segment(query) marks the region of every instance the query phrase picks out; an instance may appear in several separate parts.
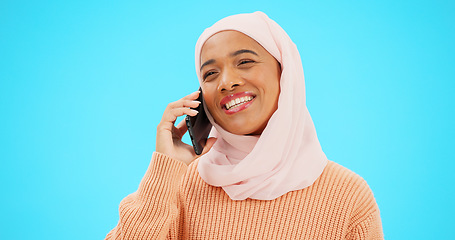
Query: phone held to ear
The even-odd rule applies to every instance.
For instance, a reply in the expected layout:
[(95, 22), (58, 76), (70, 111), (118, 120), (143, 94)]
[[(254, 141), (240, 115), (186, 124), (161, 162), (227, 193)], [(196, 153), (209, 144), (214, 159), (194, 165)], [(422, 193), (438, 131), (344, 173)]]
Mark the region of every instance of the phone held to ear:
[(197, 108), (194, 109), (198, 111), (198, 114), (193, 117), (187, 115), (185, 119), (187, 124), (188, 132), (190, 136), (194, 150), (197, 155), (200, 155), (205, 145), (212, 126), (204, 110), (203, 103), (203, 96), (201, 88), (199, 88), (200, 93), (197, 101), (201, 102)]

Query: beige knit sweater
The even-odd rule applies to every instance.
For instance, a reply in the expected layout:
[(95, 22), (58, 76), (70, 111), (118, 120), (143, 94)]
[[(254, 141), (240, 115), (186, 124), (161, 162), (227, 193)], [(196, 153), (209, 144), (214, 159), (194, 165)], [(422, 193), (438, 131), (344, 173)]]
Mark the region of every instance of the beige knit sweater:
[(198, 159), (188, 166), (163, 154), (155, 152), (148, 169), (139, 186), (138, 190), (121, 201), (119, 209), (120, 219), (117, 226), (107, 234), (106, 239), (331, 239), (383, 239), (382, 227), (379, 210), (372, 192), (366, 182), (358, 175), (334, 162), (330, 161), (319, 178), (310, 186), (304, 189), (290, 192), (274, 200), (256, 200), (248, 199), (240, 201), (231, 200), (222, 188), (208, 185), (200, 177), (197, 170)]

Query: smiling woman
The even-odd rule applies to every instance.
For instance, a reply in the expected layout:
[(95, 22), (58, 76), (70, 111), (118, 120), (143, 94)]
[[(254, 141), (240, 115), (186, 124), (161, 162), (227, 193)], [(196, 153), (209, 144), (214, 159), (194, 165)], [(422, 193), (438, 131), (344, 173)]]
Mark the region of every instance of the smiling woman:
[(217, 124), (227, 131), (239, 135), (260, 135), (266, 126), (268, 121), (277, 108), (280, 89), (279, 83), (281, 72), (279, 62), (253, 39), (238, 31), (222, 31), (210, 37), (205, 43), (201, 51), (201, 75), (203, 80), (201, 85), (204, 99), (209, 112)]
[(147, 172), (140, 184), (138, 191), (126, 197), (120, 204), (120, 219), (117, 226), (107, 235), (106, 239), (383, 239), (382, 226), (379, 210), (372, 192), (367, 183), (358, 175), (336, 163), (327, 159), (319, 143), (314, 126), (306, 105), (303, 69), (297, 48), (281, 27), (260, 11), (250, 14), (241, 14), (224, 18), (203, 32), (196, 45), (195, 58), (196, 70), (203, 93), (203, 109), (213, 127), (201, 156), (196, 155), (191, 146), (182, 142), (181, 138), (187, 130), (184, 122), (174, 125), (177, 117), (184, 115), (197, 116), (199, 111), (193, 110), (202, 103), (197, 100), (200, 93), (196, 92), (168, 105), (157, 128), (156, 149)]

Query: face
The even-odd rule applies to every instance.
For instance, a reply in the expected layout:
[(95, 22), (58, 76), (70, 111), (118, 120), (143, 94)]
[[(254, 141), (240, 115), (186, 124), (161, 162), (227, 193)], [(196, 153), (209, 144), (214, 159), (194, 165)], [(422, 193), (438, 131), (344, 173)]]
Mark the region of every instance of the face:
[(270, 118), (277, 108), (280, 89), (279, 83), (281, 72), (280, 66), (276, 59), (263, 48), (259, 43), (242, 33), (235, 31), (222, 31), (212, 36), (206, 41), (201, 50), (201, 76), (203, 80), (201, 85), (204, 99), (209, 111), (216, 123), (229, 132), (240, 135), (258, 135), (262, 133)]

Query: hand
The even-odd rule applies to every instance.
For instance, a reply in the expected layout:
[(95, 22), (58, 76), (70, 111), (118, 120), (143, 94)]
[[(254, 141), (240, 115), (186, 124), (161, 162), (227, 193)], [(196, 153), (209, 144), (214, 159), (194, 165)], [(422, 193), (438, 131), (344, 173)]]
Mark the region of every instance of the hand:
[[(201, 92), (197, 91), (178, 100), (167, 105), (161, 120), (157, 127), (156, 146), (156, 151), (167, 155), (188, 165), (199, 156), (195, 154), (193, 147), (180, 141), (187, 130), (186, 122), (184, 118), (177, 126), (174, 126), (177, 117), (184, 115), (194, 116), (198, 114), (198, 111), (189, 108), (196, 108), (201, 103), (196, 100)], [(215, 138), (209, 138), (206, 143), (201, 156), (210, 150), (216, 140)]]

